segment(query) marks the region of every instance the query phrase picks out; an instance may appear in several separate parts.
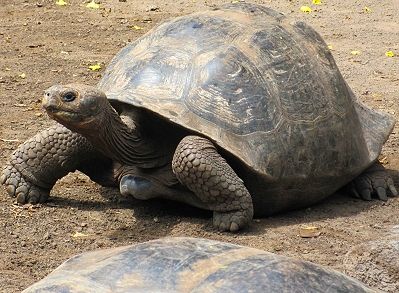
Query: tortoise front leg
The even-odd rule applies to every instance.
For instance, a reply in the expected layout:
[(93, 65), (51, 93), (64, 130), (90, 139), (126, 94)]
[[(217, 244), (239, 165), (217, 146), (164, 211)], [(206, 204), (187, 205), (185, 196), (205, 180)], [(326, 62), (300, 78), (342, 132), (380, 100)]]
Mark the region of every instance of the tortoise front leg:
[(16, 198), (17, 202), (21, 204), (26, 203), (35, 203), (44, 202), (48, 198), (49, 192), (57, 180), (65, 176), (68, 172), (75, 171), (83, 161), (92, 157), (94, 153), (91, 145), (85, 138), (78, 134), (72, 132), (61, 125), (56, 125), (37, 134), (18, 147), (12, 154), (9, 162), (4, 168), (0, 179), (0, 183), (4, 184), (9, 195)]
[(195, 136), (186, 136), (179, 144), (175, 152), (172, 164), (173, 171), (176, 175), (179, 181), (194, 193), (210, 210), (214, 211), (213, 225), (221, 231), (229, 231), (234, 232), (245, 226), (252, 220), (253, 212), (252, 198), (242, 181), (224, 159), (220, 155), (212, 143), (207, 139)]

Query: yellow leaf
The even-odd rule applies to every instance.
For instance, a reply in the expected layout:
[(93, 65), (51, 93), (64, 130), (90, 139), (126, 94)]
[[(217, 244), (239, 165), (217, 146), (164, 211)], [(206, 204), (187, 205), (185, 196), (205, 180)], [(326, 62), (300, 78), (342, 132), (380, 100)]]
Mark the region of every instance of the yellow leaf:
[(321, 4), (321, 0), (312, 0), (312, 3), (316, 5), (320, 5)]
[(99, 71), (102, 67), (98, 62), (97, 64), (88, 66), (89, 69), (93, 71)]
[(379, 163), (383, 164), (384, 165), (388, 164), (389, 162), (386, 156), (383, 157), (378, 159)]
[(364, 12), (367, 13), (371, 13), (372, 11), (369, 7), (365, 6), (363, 9)]
[(305, 12), (303, 13), (308, 13), (312, 12), (312, 9), (308, 6), (301, 6), (300, 11)]
[(351, 51), (351, 54), (354, 55), (360, 55), (361, 53), (361, 52), (357, 50), (355, 50)]
[(24, 73), (23, 73), (19, 75), (20, 78), (25, 79), (26, 78), (26, 74)]
[(329, 45), (327, 46), (329, 50), (333, 50), (333, 46), (331, 45)]
[(55, 4), (61, 6), (63, 6), (68, 5), (66, 4), (68, 3), (63, 0), (57, 0)]
[(132, 27), (132, 28), (136, 30), (142, 30), (143, 28), (139, 26), (135, 25)]
[(315, 226), (304, 226), (306, 227), (301, 227), (299, 233), (300, 237), (305, 238), (317, 237), (321, 235), (321, 232), (319, 228)]
[(88, 8), (94, 9), (98, 9), (100, 8), (100, 4), (97, 3), (93, 0), (85, 6)]
[(73, 238), (82, 237), (86, 237), (90, 235), (88, 235), (80, 232), (76, 232), (72, 235)]
[(392, 51), (388, 51), (384, 54), (388, 57), (394, 57), (395, 55), (396, 54)]
[(241, 1), (238, 0), (232, 0), (231, 3), (237, 3)]

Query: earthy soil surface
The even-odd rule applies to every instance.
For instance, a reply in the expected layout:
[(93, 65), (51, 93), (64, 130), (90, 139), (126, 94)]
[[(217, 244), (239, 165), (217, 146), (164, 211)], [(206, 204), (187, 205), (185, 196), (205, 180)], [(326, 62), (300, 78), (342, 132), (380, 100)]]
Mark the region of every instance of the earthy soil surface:
[[(172, 202), (157, 201), (141, 202), (119, 197), (118, 191), (103, 188), (89, 181), (87, 177), (79, 173), (72, 173), (58, 182), (52, 192), (51, 200), (46, 204), (35, 206), (15, 206), (3, 188), (0, 192), (0, 292), (17, 292), (43, 277), (72, 255), (92, 249), (124, 245), (166, 236), (184, 236), (203, 237), (245, 245), (307, 260), (345, 272), (383, 290), (394, 292), (399, 279), (398, 270), (391, 270), (388, 277), (379, 269), (359, 270), (354, 266), (347, 266), (347, 252), (357, 245), (368, 241), (382, 239), (399, 221), (399, 199), (390, 199), (386, 202), (376, 201), (366, 202), (351, 198), (344, 194), (334, 196), (320, 204), (307, 209), (253, 221), (248, 229), (238, 234), (218, 233), (212, 229), (210, 213)], [(109, 0), (101, 2), (101, 9), (91, 10), (85, 7), (84, 1), (67, 0), (68, 6), (56, 6), (55, 1), (31, 0), (0, 0), (0, 161), (3, 166), (13, 150), (26, 139), (53, 123), (41, 110), (40, 101), (44, 89), (56, 83), (80, 82), (95, 85), (112, 57), (128, 42), (135, 39), (166, 19), (196, 11), (208, 9), (225, 1), (156, 1)], [(358, 97), (371, 107), (385, 111), (399, 117), (399, 57), (386, 57), (386, 52), (391, 50), (399, 54), (399, 4), (398, 0), (376, 1), (356, 1), (322, 0), (322, 5), (314, 5), (309, 1), (267, 1), (257, 1), (293, 17), (304, 20), (318, 30), (329, 45), (344, 76)], [(396, 128), (384, 147), (381, 158), (399, 186), (398, 132)], [(298, 234), (301, 226), (316, 225), (323, 233), (317, 238), (301, 238)], [(314, 8), (311, 14), (300, 12), (300, 7), (307, 4)], [(99, 63), (104, 67), (99, 71), (90, 71), (87, 66)], [(361, 51), (358, 55), (350, 54), (353, 50)], [(143, 29), (134, 29), (135, 24)], [(365, 11), (366, 5), (372, 11)]]

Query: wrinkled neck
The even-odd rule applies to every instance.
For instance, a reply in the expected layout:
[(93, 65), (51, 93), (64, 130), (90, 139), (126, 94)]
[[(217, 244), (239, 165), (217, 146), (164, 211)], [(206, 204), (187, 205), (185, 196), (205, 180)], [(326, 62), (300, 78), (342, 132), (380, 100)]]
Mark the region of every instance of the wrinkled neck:
[(147, 168), (157, 167), (163, 162), (160, 162), (160, 154), (157, 153), (153, 143), (143, 137), (140, 132), (139, 124), (128, 115), (120, 117), (118, 113), (108, 103), (109, 107), (104, 107), (103, 117), (97, 121), (96, 127), (92, 129), (92, 132), (86, 137), (90, 140), (94, 147), (98, 149), (107, 156), (123, 164)]

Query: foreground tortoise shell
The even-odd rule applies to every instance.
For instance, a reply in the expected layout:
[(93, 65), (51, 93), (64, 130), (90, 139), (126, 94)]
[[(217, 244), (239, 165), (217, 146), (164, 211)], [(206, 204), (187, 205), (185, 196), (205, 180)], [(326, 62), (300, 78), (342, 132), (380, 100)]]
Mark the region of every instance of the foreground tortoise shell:
[(256, 249), (206, 239), (184, 238), (166, 238), (135, 245), (128, 246), (83, 253), (68, 260), (45, 278), (24, 291), (24, 293), (55, 292), (75, 293), (80, 292), (181, 292), (354, 292), (374, 292), (358, 281), (335, 271), (305, 261), (297, 260)]
[[(226, 5), (221, 8), (177, 18), (161, 25), (120, 51), (110, 64), (98, 87), (105, 92), (115, 108), (121, 108), (123, 104), (146, 108), (172, 122), (209, 138), (225, 151), (240, 161), (234, 169), (245, 169), (239, 174), (247, 185), (253, 197), (256, 214), (271, 214), (288, 208), (306, 206), (332, 193), (356, 177), (376, 160), (394, 124), (394, 120), (389, 116), (370, 109), (359, 103), (340, 73), (326, 44), (314, 30), (303, 22), (295, 21), (266, 7), (244, 3)], [(273, 200), (265, 196), (253, 196), (265, 193), (273, 194)]]

